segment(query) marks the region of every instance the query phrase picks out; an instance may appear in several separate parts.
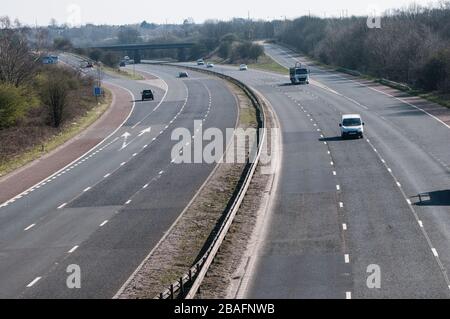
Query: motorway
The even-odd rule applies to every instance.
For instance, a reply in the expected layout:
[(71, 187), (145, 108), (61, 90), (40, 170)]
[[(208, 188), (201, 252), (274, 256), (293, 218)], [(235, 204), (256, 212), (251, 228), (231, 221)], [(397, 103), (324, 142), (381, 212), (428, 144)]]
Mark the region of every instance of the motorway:
[[(172, 130), (179, 127), (187, 128), (195, 138), (200, 138), (199, 132), (194, 132), (194, 120), (203, 121), (203, 128), (216, 127), (223, 130), (235, 127), (237, 115), (236, 99), (223, 81), (193, 72), (189, 79), (178, 79), (176, 69), (156, 66), (151, 68), (151, 75), (159, 79), (144, 81), (135, 81), (108, 75), (102, 80), (130, 91), (130, 98), (135, 100), (132, 112), (124, 124), (111, 136), (58, 174), (38, 184), (24, 194), (0, 207), (0, 298), (112, 298), (132, 273), (163, 236), (192, 198), (214, 168), (215, 164), (174, 164), (171, 155), (172, 148), (178, 141), (171, 141)], [(79, 265), (81, 272), (81, 289), (69, 289), (66, 282), (70, 274), (66, 270), (69, 265)], [(141, 90), (150, 87), (155, 91), (155, 101), (136, 101)], [(76, 65), (80, 63), (74, 57), (62, 55), (61, 59), (66, 63)]]
[[(268, 99), (276, 113), (281, 126), (282, 140), (281, 168), (271, 210), (256, 253), (246, 273), (247, 281), (242, 286), (239, 296), (253, 298), (449, 298), (450, 284), (446, 270), (450, 265), (450, 129), (449, 124), (432, 115), (421, 110), (421, 101), (413, 104), (402, 98), (395, 97), (379, 86), (362, 84), (345, 75), (320, 68), (311, 65), (311, 85), (290, 85), (287, 69), (285, 76), (258, 70), (238, 71), (236, 67), (216, 65), (214, 70), (234, 77), (253, 87)], [(341, 140), (338, 124), (343, 113), (360, 113), (366, 124), (365, 139)], [(283, 47), (266, 44), (266, 53), (285, 67), (293, 66), (296, 61), (304, 61), (302, 57)], [(380, 269), (380, 288), (366, 285), (374, 269)], [(441, 109), (444, 115), (449, 116), (448, 110)]]

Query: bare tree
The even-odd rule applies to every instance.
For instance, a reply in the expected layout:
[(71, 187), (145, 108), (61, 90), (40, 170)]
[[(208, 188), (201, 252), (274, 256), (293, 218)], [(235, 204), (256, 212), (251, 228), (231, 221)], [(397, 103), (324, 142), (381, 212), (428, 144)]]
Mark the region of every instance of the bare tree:
[(48, 78), (44, 83), (41, 92), (41, 98), (42, 100), (48, 108), (50, 118), (52, 126), (59, 127), (63, 121), (65, 109), (68, 103), (68, 95), (70, 90), (70, 86), (64, 73), (66, 71), (55, 68), (53, 76)]
[(31, 51), (28, 45), (28, 40), (26, 35), (27, 29), (21, 27), (21, 25), (16, 21), (14, 26), (8, 17), (2, 17), (0, 20), (0, 81), (3, 82), (12, 84), (17, 87), (24, 83), (32, 77), (39, 62), (39, 56)]

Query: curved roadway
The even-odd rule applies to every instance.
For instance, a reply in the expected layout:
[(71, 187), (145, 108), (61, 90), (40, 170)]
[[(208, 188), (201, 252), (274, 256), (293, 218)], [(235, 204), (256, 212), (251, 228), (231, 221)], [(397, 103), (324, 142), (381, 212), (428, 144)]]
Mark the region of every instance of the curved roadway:
[[(239, 295), (254, 298), (449, 298), (450, 288), (446, 269), (450, 267), (450, 140), (450, 111), (444, 108), (431, 106), (424, 101), (398, 97), (391, 94), (389, 89), (375, 85), (368, 85), (355, 81), (348, 76), (311, 66), (311, 85), (290, 85), (287, 69), (285, 75), (255, 70), (238, 71), (236, 67), (216, 66), (214, 70), (238, 78), (263, 94), (271, 103), (280, 121), (282, 133), (282, 166), (270, 216), (251, 269), (247, 269), (248, 284), (244, 285)], [(345, 140), (340, 139), (338, 123), (343, 113), (360, 113), (366, 124), (365, 139)], [(274, 45), (266, 45), (266, 53), (287, 68), (303, 58), (287, 49)], [(369, 288), (366, 281), (373, 282), (371, 275), (377, 267), (380, 271), (381, 288)]]
[[(193, 134), (194, 120), (203, 120), (203, 127), (231, 128), (235, 126), (237, 114), (236, 98), (221, 80), (194, 73), (189, 79), (178, 79), (174, 68), (154, 67), (150, 72), (161, 80), (134, 81), (108, 76), (104, 80), (112, 84), (128, 89), (134, 98), (139, 97), (139, 92), (144, 88), (152, 87), (155, 93), (155, 101), (136, 101), (131, 115), (118, 131), (58, 175), (34, 187), (33, 191), (0, 208), (0, 298), (112, 298), (176, 219), (212, 171), (214, 164), (172, 164), (171, 151), (176, 141), (171, 140), (171, 130), (181, 127), (186, 128)], [(81, 272), (81, 289), (69, 289), (66, 282), (70, 274), (67, 270), (68, 265), (79, 265)], [(63, 56), (67, 63), (76, 65), (80, 62), (70, 56)]]

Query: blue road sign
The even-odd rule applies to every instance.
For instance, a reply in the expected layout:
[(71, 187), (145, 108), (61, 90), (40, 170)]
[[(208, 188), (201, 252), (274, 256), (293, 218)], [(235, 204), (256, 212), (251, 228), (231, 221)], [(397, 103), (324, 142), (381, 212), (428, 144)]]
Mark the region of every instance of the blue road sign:
[(102, 91), (101, 87), (94, 87), (94, 96), (100, 96), (102, 95)]

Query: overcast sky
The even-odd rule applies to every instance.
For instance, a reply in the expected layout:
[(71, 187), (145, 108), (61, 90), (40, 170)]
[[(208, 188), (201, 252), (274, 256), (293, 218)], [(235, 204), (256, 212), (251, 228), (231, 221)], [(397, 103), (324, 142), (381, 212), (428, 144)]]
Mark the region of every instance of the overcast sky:
[(81, 24), (91, 23), (100, 24), (130, 24), (144, 21), (159, 23), (182, 23), (185, 18), (192, 17), (195, 22), (202, 22), (207, 19), (229, 20), (234, 17), (247, 17), (249, 13), (252, 19), (278, 19), (282, 17), (292, 18), (310, 13), (320, 16), (339, 16), (343, 11), (351, 15), (367, 15), (372, 8), (383, 11), (390, 8), (398, 8), (412, 3), (429, 4), (429, 0), (419, 0), (415, 1), (407, 0), (343, 0), (339, 1), (325, 0), (302, 1), (298, 0), (279, 0), (275, 1), (253, 0), (212, 0), (208, 1), (190, 0), (113, 0), (49, 0), (45, 1), (25, 0), (2, 0), (0, 11), (0, 16), (7, 15), (14, 19), (17, 18), (25, 24), (32, 24), (47, 25), (52, 18), (56, 19), (58, 23)]

